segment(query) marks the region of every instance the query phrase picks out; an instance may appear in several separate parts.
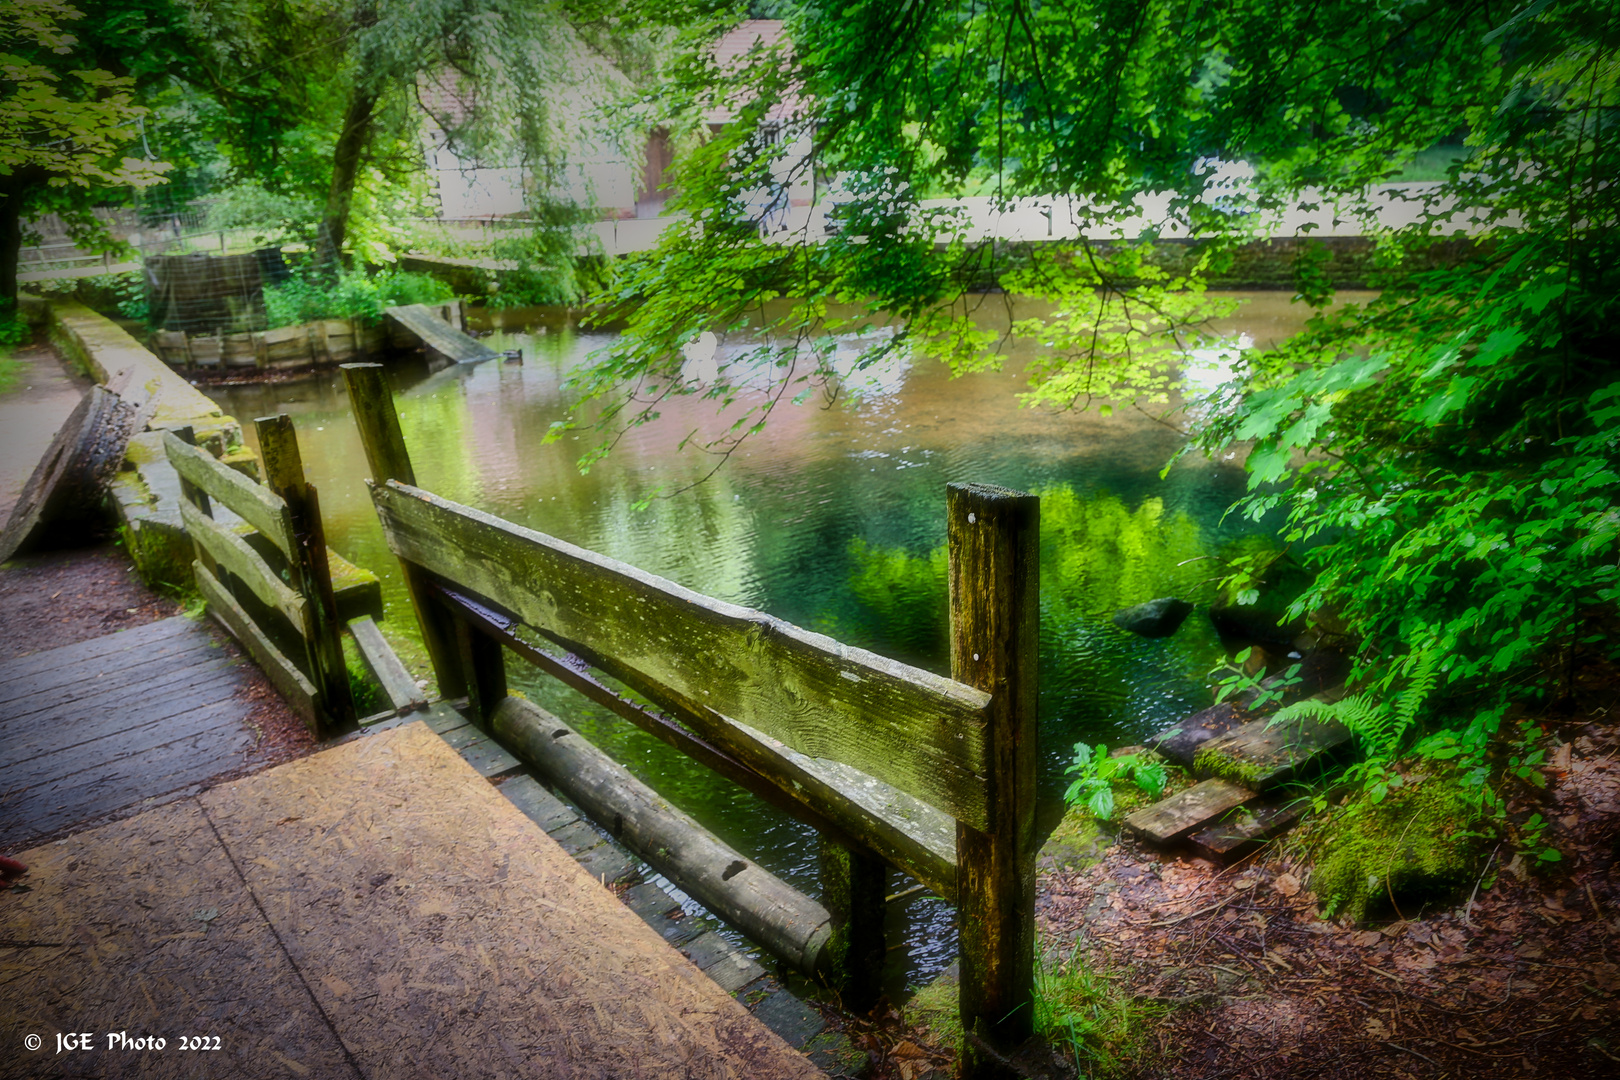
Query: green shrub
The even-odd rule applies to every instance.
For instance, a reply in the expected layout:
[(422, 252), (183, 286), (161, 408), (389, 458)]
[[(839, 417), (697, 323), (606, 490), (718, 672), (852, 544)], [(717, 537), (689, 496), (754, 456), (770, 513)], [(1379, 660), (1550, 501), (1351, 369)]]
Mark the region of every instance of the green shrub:
[(392, 306), (421, 303), (441, 303), (456, 296), (447, 284), (427, 274), (388, 270), (369, 276), (362, 270), (342, 271), (334, 277), (315, 270), (303, 269), (295, 272), (285, 283), (264, 289), (264, 295), (268, 324), (271, 328), (294, 325), (325, 319), (358, 319), (374, 324), (382, 321), (384, 309)]

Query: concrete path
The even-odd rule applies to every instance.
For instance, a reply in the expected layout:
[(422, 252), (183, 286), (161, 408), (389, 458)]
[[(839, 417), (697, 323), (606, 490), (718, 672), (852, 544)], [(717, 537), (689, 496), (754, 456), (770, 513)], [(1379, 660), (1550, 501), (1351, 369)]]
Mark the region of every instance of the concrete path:
[[(642, 922), (425, 725), (413, 723), (358, 739), (144, 814), (24, 854), (29, 891), (0, 893), (0, 1015), (6, 1018), (0, 1076), (409, 1078), (558, 1077), (812, 1078), (821, 1074)], [(59, 1035), (89, 1031), (92, 1050), (57, 1053)], [(163, 1039), (163, 1048), (130, 1049), (126, 1039)]]
[(21, 364), (12, 390), (0, 394), (0, 525), (7, 521), (30, 476), (61, 426), (93, 383), (89, 378), (74, 374), (49, 346), (37, 345), (17, 350), (13, 355)]

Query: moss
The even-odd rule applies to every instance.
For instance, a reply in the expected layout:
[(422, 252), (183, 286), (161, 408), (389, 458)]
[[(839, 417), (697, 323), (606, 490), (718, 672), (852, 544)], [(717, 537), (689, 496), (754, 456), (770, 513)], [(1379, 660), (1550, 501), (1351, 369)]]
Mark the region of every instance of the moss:
[(1113, 842), (1112, 833), (1084, 808), (1070, 807), (1042, 846), (1036, 859), (1040, 869), (1055, 870), (1062, 869), (1081, 870), (1100, 860), (1104, 852)]
[(1193, 773), (1226, 780), (1233, 783), (1257, 789), (1263, 786), (1265, 774), (1259, 766), (1251, 762), (1240, 761), (1222, 753), (1217, 749), (1207, 747), (1198, 751), (1194, 758)]
[(1311, 887), (1324, 903), (1324, 915), (1344, 914), (1356, 921), (1389, 916), (1415, 918), (1426, 905), (1448, 902), (1456, 892), (1473, 881), (1484, 835), (1476, 830), (1481, 818), (1479, 807), (1462, 786), (1449, 779), (1430, 777), (1391, 790), (1384, 800), (1375, 804), (1364, 793), (1301, 839), (1314, 856)]
[(134, 563), (143, 581), (149, 588), (187, 603), (197, 594), (191, 567), (190, 541), (182, 533), (177, 536), (173, 531), (137, 520), (131, 525), (121, 525), (118, 530), (121, 542)]

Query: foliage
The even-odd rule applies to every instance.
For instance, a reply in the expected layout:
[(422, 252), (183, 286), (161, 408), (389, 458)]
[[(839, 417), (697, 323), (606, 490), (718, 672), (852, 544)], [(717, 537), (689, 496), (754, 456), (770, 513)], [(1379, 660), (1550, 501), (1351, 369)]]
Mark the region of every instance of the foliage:
[[(597, 0), (539, 4), (513, 0), (188, 0), (192, 35), (205, 75), (196, 84), (209, 98), (204, 115), (241, 179), (254, 181), (300, 208), (319, 206), (316, 242), (325, 260), (352, 245), (359, 256), (376, 260), (398, 247), (400, 221), (428, 195), (422, 167), (424, 120), (434, 148), (448, 148), (467, 164), (521, 165), (546, 189), (586, 127), (598, 127), (648, 67), (656, 39), (639, 16), (621, 14)], [(590, 114), (584, 102), (603, 105), (603, 117)], [(310, 43), (289, 57), (289, 42)]]
[(15, 301), (0, 298), (0, 350), (7, 350), (11, 347), (27, 343), (31, 338), (31, 331)]
[[(1289, 690), (1303, 681), (1301, 674), (1302, 663), (1292, 664), (1282, 672), (1268, 676), (1264, 669), (1252, 675), (1247, 673), (1245, 669), (1253, 653), (1253, 646), (1239, 650), (1228, 662), (1218, 665), (1210, 674), (1216, 677), (1215, 703), (1219, 704), (1243, 694), (1253, 694), (1252, 698), (1244, 703), (1246, 708), (1259, 711), (1287, 696)], [(1298, 705), (1279, 711), (1275, 721), (1281, 722), (1299, 715)]]
[(269, 328), (296, 325), (323, 319), (358, 318), (373, 324), (381, 322), (385, 308), (398, 305), (438, 303), (455, 298), (449, 285), (427, 274), (386, 270), (371, 276), (361, 270), (343, 271), (333, 277), (308, 269), (296, 272), (284, 283), (263, 289)]
[(1455, 890), (1468, 887), (1475, 879), (1486, 821), (1478, 790), (1458, 781), (1454, 774), (1403, 775), (1397, 784), (1386, 784), (1384, 796), (1376, 798), (1365, 792), (1352, 796), (1348, 804), (1314, 826), (1302, 841), (1316, 856), (1309, 885), (1324, 901), (1324, 915), (1340, 914), (1358, 922), (1373, 914), (1387, 914), (1399, 918), (1416, 918), (1423, 904), (1446, 902)]
[(1073, 760), (1064, 772), (1077, 776), (1065, 793), (1065, 801), (1071, 806), (1084, 806), (1095, 818), (1109, 821), (1115, 809), (1114, 784), (1130, 781), (1151, 799), (1157, 799), (1163, 792), (1168, 780), (1164, 765), (1156, 757), (1141, 753), (1109, 757), (1105, 745), (1099, 744), (1093, 748), (1082, 742), (1075, 745)]
[[(488, 299), (488, 306), (498, 308), (575, 304), (591, 288), (601, 284), (603, 279), (599, 270), (592, 274), (576, 253), (595, 241), (595, 236), (583, 228), (586, 216), (579, 208), (568, 204), (555, 203), (531, 209), (532, 226), (523, 233), (498, 238), (489, 246), (490, 257), (515, 263), (515, 268), (499, 273), (497, 287)], [(599, 266), (599, 258), (591, 267)]]
[(22, 218), (49, 211), (61, 213), (77, 240), (90, 245), (105, 240), (105, 231), (88, 211), (109, 188), (146, 186), (161, 181), (166, 164), (125, 154), (147, 109), (135, 100), (136, 77), (98, 67), (99, 52), (118, 44), (128, 54), (127, 32), (109, 28), (100, 11), (89, 24), (94, 37), (85, 41), (67, 27), (84, 19), (84, 13), (62, 0), (0, 0), (0, 67), (6, 76), (0, 88), (0, 301), (16, 301), (16, 258), (22, 241)]
[[(1197, 451), (1246, 454), (1251, 487), (1242, 514), (1286, 513), (1286, 539), (1317, 576), (1293, 611), (1334, 611), (1358, 641), (1350, 699), (1338, 706), (1369, 752), (1386, 760), (1430, 734), (1474, 768), (1511, 711), (1570, 694), (1580, 657), (1613, 648), (1594, 628), (1617, 597), (1620, 292), (1613, 283), (1620, 209), (1620, 144), (1612, 131), (1620, 94), (1620, 10), (1597, 0), (1533, 0), (1505, 6), (1422, 0), (1370, 10), (1363, 2), (1266, 0), (1190, 6), (1163, 0), (909, 0), (797, 8), (786, 43), (757, 47), (746, 63), (721, 69), (711, 49), (724, 17), (697, 29), (667, 97), (690, 117), (725, 106), (735, 120), (677, 163), (678, 206), (689, 214), (650, 255), (633, 262), (601, 299), (627, 317), (628, 334), (576, 382), (607, 437), (649, 420), (673, 394), (729, 401), (764, 372), (772, 392), (708, 449), (729, 452), (767, 421), (777, 402), (835, 378), (829, 335), (885, 313), (904, 328), (875, 342), (863, 363), (902, 348), (972, 371), (1000, 364), (998, 345), (974, 319), (974, 285), (989, 283), (1051, 303), (1053, 316), (1013, 327), (1036, 347), (1027, 401), (1081, 407), (1164, 401), (1179, 385), (1165, 361), (1194, 337), (1211, 308), (1200, 283), (1284, 208), (1329, 209), (1377, 242), (1378, 299), (1335, 307), (1319, 271), (1302, 276), (1302, 298), (1319, 308), (1304, 333), (1276, 348), (1245, 350), (1229, 383), (1184, 412)], [(1121, 239), (975, 244), (953, 206), (925, 203), (924, 195), (975, 190), (1069, 208), (1075, 228)], [(810, 229), (765, 237), (752, 222), (760, 197), (798, 183), (835, 197), (841, 229), (825, 240)], [(682, 378), (679, 347), (706, 328), (721, 334), (750, 324), (775, 345), (704, 386)], [(1410, 225), (1380, 224), (1376, 184), (1462, 140)], [(1142, 243), (1194, 236), (1198, 255), (1184, 276), (1157, 270)], [(1130, 221), (1133, 200), (1156, 192), (1166, 212)]]

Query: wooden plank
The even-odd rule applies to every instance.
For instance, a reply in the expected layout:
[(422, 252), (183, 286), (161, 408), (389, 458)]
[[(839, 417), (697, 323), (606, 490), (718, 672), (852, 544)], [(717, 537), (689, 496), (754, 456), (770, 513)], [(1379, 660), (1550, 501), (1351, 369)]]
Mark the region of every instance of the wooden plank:
[(400, 557), (496, 601), (566, 648), (590, 654), (593, 663), (619, 678), (625, 670), (716, 712), (755, 728), (808, 756), (840, 760), (977, 827), (984, 827), (987, 693), (793, 626), (764, 613), (718, 601), (621, 563), (411, 487), (391, 483), (372, 490), (390, 547)]
[(105, 649), (77, 661), (65, 661), (57, 665), (14, 676), (0, 668), (0, 716), (15, 711), (15, 701), (60, 691), (74, 692), (87, 673), (95, 677), (102, 677), (161, 658), (183, 663), (181, 659), (216, 647), (205, 633), (200, 638), (187, 634), (172, 634), (161, 637), (136, 640), (116, 650)]
[[(13, 762), (115, 730), (129, 723), (131, 714), (163, 716), (169, 707), (169, 696), (182, 697), (200, 688), (218, 685), (236, 661), (220, 656), (207, 664), (172, 672), (150, 673), (139, 693), (126, 686), (111, 687), (100, 693), (68, 703), (56, 703), (26, 716), (9, 718), (0, 727), (0, 738)], [(158, 695), (143, 701), (142, 694)]]
[(1267, 719), (1252, 721), (1206, 741), (1198, 750), (1194, 759), (1194, 774), (1203, 777), (1219, 777), (1259, 790), (1268, 790), (1330, 761), (1349, 748), (1352, 741), (1351, 732), (1337, 721), (1304, 718), (1276, 725)]
[(495, 711), (492, 728), (501, 739), (617, 839), (684, 890), (780, 958), (808, 973), (819, 969), (831, 930), (831, 918), (826, 909), (731, 849), (551, 714), (520, 698), (506, 698)]
[[(26, 788), (83, 772), (110, 767), (117, 768), (139, 753), (194, 736), (212, 733), (220, 724), (218, 705), (231, 701), (242, 681), (232, 673), (231, 677), (216, 680), (169, 703), (163, 715), (132, 719), (118, 730), (103, 734), (92, 740), (75, 739), (70, 745), (50, 745), (46, 751), (22, 760), (13, 759), (0, 773), (0, 782), (8, 790)], [(9, 753), (11, 740), (0, 740)]]
[(356, 722), (341, 639), (342, 625), (338, 620), (317, 490), (306, 482), (292, 417), (283, 413), (254, 420), (265, 472), (266, 487), (287, 505), (296, 544), (296, 556), (289, 561), (292, 587), (303, 595), (308, 628), (305, 644), (308, 668), (319, 689), (329, 726), (347, 728)]
[(456, 619), (455, 624), (459, 660), (468, 691), (470, 715), (481, 728), (487, 730), (494, 710), (507, 697), (507, 684), (503, 654), (500, 644), (474, 627), (468, 620)]
[(192, 563), (199, 589), (209, 606), (210, 613), (246, 648), (271, 682), (313, 732), (319, 722), (319, 697), (315, 687), (259, 630), (245, 612), (199, 560)]
[(1225, 820), (1192, 833), (1188, 839), (1189, 845), (1200, 854), (1217, 862), (1225, 862), (1250, 852), (1266, 841), (1288, 830), (1302, 818), (1310, 804), (1308, 799), (1297, 799), (1282, 805), (1252, 806), (1240, 809)]
[(233, 573), (262, 602), (285, 616), (299, 634), (307, 639), (313, 631), (309, 606), (306, 600), (280, 580), (258, 554), (238, 535), (224, 528), (192, 506), (187, 500), (180, 500), (181, 518), (191, 539), (208, 554), (218, 566)]
[(1126, 829), (1147, 842), (1162, 845), (1173, 843), (1224, 814), (1257, 798), (1259, 794), (1252, 789), (1218, 779), (1209, 779), (1129, 815), (1122, 821)]
[(882, 993), (882, 975), (887, 950), (884, 929), (889, 867), (883, 860), (861, 852), (853, 852), (823, 838), (819, 851), (821, 899), (833, 917), (834, 933), (829, 943), (831, 979), (839, 995), (840, 1006), (856, 1014), (870, 1011)]
[[(86, 703), (114, 692), (124, 693), (137, 701), (146, 686), (158, 684), (225, 657), (216, 643), (193, 638), (166, 642), (154, 647), (147, 662), (136, 649), (98, 658), (84, 666), (46, 673), (38, 679), (50, 678), (49, 684), (0, 704), (0, 722), (11, 723), (36, 715), (91, 707)], [(22, 682), (24, 689), (34, 684), (33, 679)]]
[(178, 793), (191, 794), (200, 783), (241, 767), (244, 754), (256, 744), (255, 736), (240, 724), (240, 706), (233, 702), (212, 706), (218, 721), (203, 733), (176, 739), (99, 770), (78, 773), (24, 791), (0, 823), (0, 847), (5, 847), (145, 805)]
[(1145, 741), (1145, 745), (1185, 768), (1190, 769), (1198, 749), (1207, 741), (1249, 720), (1251, 714), (1233, 703), (1225, 702), (1197, 712), (1170, 728), (1153, 736)]
[(388, 698), (396, 714), (403, 715), (427, 707), (427, 700), (370, 616), (349, 620), (348, 626), (363, 663)]
[(127, 650), (139, 646), (143, 647), (171, 637), (184, 636), (198, 628), (195, 622), (182, 616), (174, 616), (68, 645), (37, 652), (13, 659), (0, 661), (0, 689), (15, 679), (78, 663), (83, 660)]
[(969, 1077), (993, 1074), (995, 1061), (981, 1051), (984, 1046), (1005, 1050), (1023, 1043), (1033, 1033), (1035, 936), (1035, 821), (1039, 636), (1039, 498), (981, 483), (947, 485), (947, 522), (952, 676), (961, 682), (992, 692), (985, 768), (988, 776), (986, 824), (959, 819), (957, 833), (957, 897), (961, 975), (959, 1005), (964, 1032), (961, 1075)]
[(493, 359), (497, 354), (486, 346), (457, 329), (425, 305), (418, 304), (386, 308), (385, 314), (412, 333), (431, 349), (458, 363), (472, 363)]
[(171, 432), (165, 432), (164, 445), (170, 462), (183, 479), (216, 498), (255, 529), (267, 537), (290, 559), (295, 557), (295, 543), (291, 520), (285, 503), (261, 486), (202, 451), (187, 445)]

